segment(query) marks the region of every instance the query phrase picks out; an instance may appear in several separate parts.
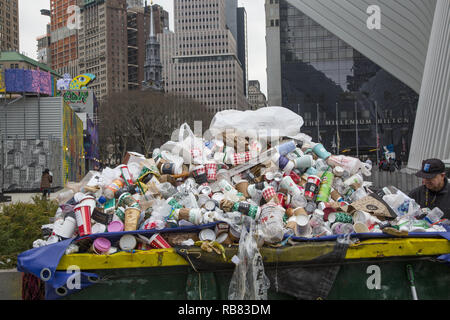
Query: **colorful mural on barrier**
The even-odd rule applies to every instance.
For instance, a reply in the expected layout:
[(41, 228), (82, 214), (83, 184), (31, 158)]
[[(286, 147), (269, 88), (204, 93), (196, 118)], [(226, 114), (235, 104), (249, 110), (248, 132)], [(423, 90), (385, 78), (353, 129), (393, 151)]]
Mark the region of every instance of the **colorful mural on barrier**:
[[(37, 93), (50, 96), (53, 96), (55, 92), (56, 84), (55, 78), (50, 74), (52, 73), (39, 70), (11, 69), (6, 69), (1, 77), (4, 83), (5, 90), (2, 92), (13, 93), (20, 93), (24, 92), (29, 93)], [(2, 86), (0, 83), (0, 90)]]
[(76, 182), (81, 180), (85, 173), (85, 156), (83, 136), (83, 123), (80, 119), (68, 104), (64, 102), (63, 123), (63, 181), (64, 185), (71, 181)]

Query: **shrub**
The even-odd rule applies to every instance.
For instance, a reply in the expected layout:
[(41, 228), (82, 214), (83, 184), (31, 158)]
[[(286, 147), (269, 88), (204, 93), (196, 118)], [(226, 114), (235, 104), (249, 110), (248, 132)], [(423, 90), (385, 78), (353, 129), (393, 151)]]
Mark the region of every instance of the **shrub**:
[(4, 204), (0, 206), (0, 269), (8, 269), (17, 267), (17, 255), (32, 248), (33, 242), (37, 239), (41, 239), (42, 235), (41, 226), (50, 223), (50, 218), (54, 216), (59, 204), (55, 201), (42, 200), (40, 194), (32, 198), (34, 203), (24, 203)]

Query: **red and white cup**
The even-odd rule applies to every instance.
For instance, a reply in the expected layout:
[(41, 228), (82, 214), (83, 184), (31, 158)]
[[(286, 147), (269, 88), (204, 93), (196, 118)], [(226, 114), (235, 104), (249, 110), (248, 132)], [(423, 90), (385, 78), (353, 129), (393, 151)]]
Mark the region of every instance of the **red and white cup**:
[(250, 161), (251, 159), (251, 152), (249, 151), (241, 153), (234, 153), (233, 156), (233, 165), (238, 165), (246, 163)]
[(205, 165), (201, 165), (197, 166), (193, 169), (192, 174), (197, 184), (202, 185), (208, 182), (207, 178), (206, 169)]
[(274, 187), (272, 186), (268, 186), (263, 190), (262, 195), (265, 201), (268, 202), (274, 198), (277, 194)]
[(77, 205), (74, 209), (78, 230), (80, 236), (83, 236), (92, 234), (91, 215), (91, 208), (89, 205), (85, 205), (79, 204), (81, 205)]
[(217, 179), (217, 173), (218, 167), (216, 163), (207, 163), (205, 166), (207, 177), (208, 181), (216, 181)]
[(158, 233), (152, 236), (149, 241), (151, 246), (156, 249), (162, 249), (171, 248), (170, 244)]
[(321, 182), (321, 180), (319, 177), (315, 176), (309, 176), (307, 182), (307, 183), (305, 186), (305, 191), (304, 196), (305, 194), (306, 199), (311, 200), (314, 198), (317, 193), (318, 193)]

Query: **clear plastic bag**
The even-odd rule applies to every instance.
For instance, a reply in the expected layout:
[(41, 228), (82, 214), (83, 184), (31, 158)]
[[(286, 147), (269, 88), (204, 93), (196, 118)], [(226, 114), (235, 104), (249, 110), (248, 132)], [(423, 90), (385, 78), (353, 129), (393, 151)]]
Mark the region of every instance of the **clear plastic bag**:
[(247, 233), (247, 228), (243, 227), (240, 238), (238, 255), (233, 260), (237, 263), (231, 280), (228, 295), (228, 300), (267, 300), (267, 293), (270, 286), (270, 281), (264, 271), (263, 259), (258, 249), (256, 240), (254, 236), (255, 232), (255, 223), (251, 220), (249, 230)]

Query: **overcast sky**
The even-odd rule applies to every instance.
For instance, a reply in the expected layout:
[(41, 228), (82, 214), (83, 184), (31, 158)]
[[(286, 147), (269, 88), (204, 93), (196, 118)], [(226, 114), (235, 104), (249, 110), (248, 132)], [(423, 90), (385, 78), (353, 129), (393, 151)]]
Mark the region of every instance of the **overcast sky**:
[[(262, 91), (267, 95), (266, 55), (265, 30), (265, 21), (264, 0), (238, 0), (239, 6), (245, 7), (247, 12), (248, 32), (248, 40), (249, 80), (260, 80)], [(49, 9), (50, 4), (50, 0), (19, 0), (19, 5), (20, 51), (30, 57), (36, 59), (37, 57), (37, 43), (36, 38), (46, 33), (46, 24), (50, 21), (50, 17), (40, 16), (40, 9)], [(168, 11), (170, 16), (171, 30), (173, 30), (173, 0), (154, 0), (154, 3), (161, 5)]]

